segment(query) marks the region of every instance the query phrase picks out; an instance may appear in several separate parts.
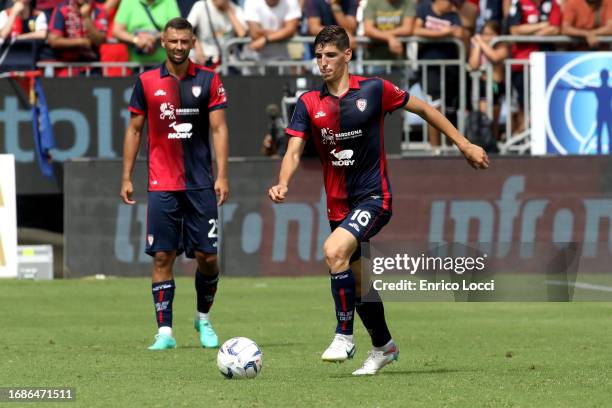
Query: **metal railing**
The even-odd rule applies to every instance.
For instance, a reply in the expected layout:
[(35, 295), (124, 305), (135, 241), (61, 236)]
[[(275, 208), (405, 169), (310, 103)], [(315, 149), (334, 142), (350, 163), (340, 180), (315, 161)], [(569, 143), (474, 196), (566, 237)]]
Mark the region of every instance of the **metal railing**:
[[(401, 37), (400, 42), (421, 44), (448, 42), (456, 44), (459, 58), (448, 60), (420, 60), (414, 59), (392, 60), (365, 60), (365, 47), (375, 42), (366, 37), (355, 37), (357, 47), (351, 66), (351, 72), (358, 74), (368, 73), (370, 67), (382, 67), (386, 73), (391, 73), (393, 68), (399, 68), (400, 72), (411, 73), (416, 69), (421, 67), (420, 83), (426, 95), (428, 82), (427, 67), (436, 66), (440, 68), (441, 94), (441, 112), (446, 113), (446, 99), (445, 91), (447, 79), (443, 67), (457, 66), (459, 71), (457, 126), (462, 133), (465, 129), (467, 64), (466, 50), (462, 41), (453, 38), (443, 39), (430, 39), (419, 37)], [(503, 102), (506, 108), (507, 116), (505, 126), (505, 141), (497, 143), (501, 153), (526, 153), (530, 150), (531, 129), (529, 60), (508, 59), (503, 62), (505, 75), (504, 84), (505, 94)], [(237, 70), (250, 69), (255, 73), (265, 74), (268, 70), (275, 70), (279, 73), (300, 69), (311, 71), (317, 67), (313, 60), (256, 61), (252, 60), (231, 60), (226, 57), (219, 69), (224, 74), (228, 74), (232, 68)], [(142, 72), (151, 66), (133, 62), (104, 62), (83, 63), (39, 62), (36, 66), (51, 72), (58, 68), (74, 68), (78, 75), (90, 76), (100, 72), (104, 74), (108, 68), (120, 68), (123, 75), (129, 71)], [(521, 71), (525, 74), (524, 86), (524, 130), (513, 135), (512, 110), (514, 90), (512, 83), (512, 66), (521, 65)], [(578, 44), (585, 44), (581, 39), (565, 36), (500, 36), (493, 39), (490, 44), (493, 48), (500, 43)], [(493, 120), (493, 65), (488, 61), (483, 69), (486, 74), (486, 86), (487, 116)], [(430, 149), (427, 126), (422, 125), (421, 139), (404, 144), (404, 148), (408, 152), (412, 150), (425, 151)], [(249, 38), (233, 38), (222, 44), (222, 54), (228, 56), (236, 49), (249, 43)], [(471, 104), (473, 109), (477, 109), (480, 98), (479, 80), (473, 82)], [(286, 43), (312, 44), (314, 37), (295, 36)], [(598, 37), (601, 43), (612, 44), (612, 36)], [(454, 150), (454, 147), (445, 147), (445, 136), (442, 135), (442, 151)], [(472, 72), (472, 78), (476, 80), (483, 71)], [(294, 99), (289, 98), (284, 101), (288, 106)], [(409, 128), (404, 127), (405, 133), (408, 134)]]
[[(526, 154), (530, 149), (531, 130), (530, 69), (530, 63), (528, 59), (511, 59), (504, 60), (504, 85), (505, 103), (508, 112), (505, 126), (506, 140), (497, 144), (501, 154), (512, 153)], [(513, 90), (511, 74), (513, 66), (521, 65), (521, 71), (524, 75), (523, 88), (524, 101), (523, 130), (515, 135), (512, 134), (512, 100)], [(586, 44), (582, 39), (566, 36), (498, 36), (491, 40), (490, 46), (494, 47), (500, 43), (517, 44), (525, 43), (530, 44), (568, 44), (575, 45)], [(487, 116), (493, 120), (493, 64), (486, 62), (486, 88)], [(612, 44), (612, 36), (602, 36), (598, 38), (601, 43)]]
[(155, 63), (145, 64), (137, 62), (78, 62), (72, 63), (53, 61), (40, 61), (35, 65), (39, 68), (45, 70), (45, 76), (54, 76), (54, 71), (57, 69), (65, 69), (67, 73), (67, 77), (79, 76), (83, 73), (85, 77), (102, 74), (103, 76), (107, 76), (107, 70), (113, 68), (120, 68), (122, 77), (129, 75), (128, 70), (133, 70), (134, 72), (141, 73), (151, 68), (159, 65), (159, 63)]
[[(393, 68), (397, 68), (402, 72), (411, 74), (415, 69), (422, 68), (420, 82), (426, 95), (428, 87), (427, 67), (440, 67), (440, 109), (443, 114), (447, 114), (446, 97), (446, 67), (456, 66), (459, 72), (458, 89), (457, 124), (458, 129), (463, 133), (465, 126), (466, 98), (466, 50), (463, 42), (455, 38), (432, 39), (420, 37), (399, 37), (400, 42), (421, 44), (430, 43), (451, 43), (457, 47), (458, 56), (456, 59), (430, 60), (405, 59), (401, 60), (373, 60), (365, 58), (365, 46), (377, 43), (367, 37), (359, 36), (354, 38), (357, 45), (351, 65), (351, 72), (358, 74), (368, 74), (371, 67), (384, 68), (384, 73), (391, 73)], [(266, 75), (267, 70), (275, 70), (279, 74), (284, 74), (287, 69), (312, 71), (316, 64), (313, 60), (287, 60), (283, 61), (257, 60), (245, 60), (225, 58), (220, 71), (226, 76), (233, 68), (244, 74)], [(405, 143), (406, 150), (431, 151), (431, 146), (428, 139), (428, 127), (424, 125), (422, 129), (420, 141)], [(247, 38), (232, 38), (222, 44), (222, 55), (229, 56), (241, 46), (249, 44), (251, 40)], [(290, 39), (285, 43), (313, 44), (315, 37), (310, 36), (297, 36)], [(455, 146), (447, 146), (445, 135), (441, 135), (441, 142), (440, 151), (455, 151)], [(297, 99), (293, 97), (284, 97), (282, 103), (285, 108), (289, 108)], [(408, 134), (409, 129), (405, 127), (404, 132)]]

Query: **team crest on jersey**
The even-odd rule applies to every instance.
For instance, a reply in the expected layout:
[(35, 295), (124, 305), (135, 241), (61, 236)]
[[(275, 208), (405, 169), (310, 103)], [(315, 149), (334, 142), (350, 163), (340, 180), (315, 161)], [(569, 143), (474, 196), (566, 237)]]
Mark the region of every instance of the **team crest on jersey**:
[(202, 89), (202, 87), (200, 86), (192, 86), (192, 93), (196, 98), (200, 96)]
[(147, 237), (147, 242), (150, 248), (152, 246), (154, 241), (154, 237), (153, 234), (148, 234)]
[(335, 142), (336, 144), (334, 132), (330, 129), (326, 128), (322, 128), (321, 131), (321, 135), (323, 143), (326, 144), (335, 145)]
[(367, 100), (362, 98), (357, 100), (356, 103), (357, 108), (362, 112), (364, 112), (367, 107)]
[(170, 119), (175, 120), (174, 107), (172, 104), (168, 103), (162, 103), (160, 106), (160, 119)]

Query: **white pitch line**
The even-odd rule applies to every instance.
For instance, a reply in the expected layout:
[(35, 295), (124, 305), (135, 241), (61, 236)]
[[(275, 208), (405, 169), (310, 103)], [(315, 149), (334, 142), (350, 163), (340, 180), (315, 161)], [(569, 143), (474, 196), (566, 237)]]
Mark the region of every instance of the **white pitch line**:
[(608, 286), (592, 284), (587, 283), (575, 282), (574, 283), (570, 282), (553, 280), (548, 280), (544, 282), (551, 285), (566, 286), (572, 286), (577, 288), (584, 289), (594, 290), (606, 292), (612, 292), (612, 287)]

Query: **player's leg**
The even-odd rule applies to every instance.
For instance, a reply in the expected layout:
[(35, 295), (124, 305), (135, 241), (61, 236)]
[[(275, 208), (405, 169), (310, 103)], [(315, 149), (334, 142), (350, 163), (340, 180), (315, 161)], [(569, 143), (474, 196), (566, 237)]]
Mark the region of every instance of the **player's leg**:
[(219, 271), (217, 259), (217, 240), (218, 234), (217, 230), (218, 216), (216, 201), (216, 197), (212, 189), (189, 191), (187, 195), (188, 200), (184, 226), (186, 253), (189, 258), (195, 256), (198, 266), (195, 272), (195, 285), (197, 300), (196, 316), (194, 320), (194, 327), (199, 333), (200, 342), (203, 347), (216, 348), (219, 344), (218, 337), (212, 326), (210, 318), (210, 311), (214, 301), (219, 278)]
[[(372, 286), (368, 276), (363, 276), (361, 272), (361, 250), (359, 246), (352, 257), (351, 268), (355, 277), (357, 294), (355, 301), (355, 308), (371, 338), (373, 347), (370, 351), (362, 367), (353, 373), (355, 375), (374, 374), (384, 366), (397, 359), (399, 352), (393, 341), (386, 322), (383, 303), (378, 293)], [(391, 213), (383, 207), (380, 200), (371, 199), (360, 204), (351, 214), (347, 222), (343, 222), (342, 226), (353, 233), (360, 242), (367, 242), (379, 232), (390, 221)], [(367, 280), (361, 282), (362, 278)]]
[(180, 250), (180, 215), (178, 203), (175, 194), (166, 192), (150, 192), (148, 202), (146, 248), (146, 253), (154, 257), (152, 276), (152, 292), (158, 328), (158, 332), (155, 343), (148, 349), (157, 350), (176, 348), (176, 343), (172, 331), (172, 307), (175, 289), (175, 285), (172, 268), (177, 255), (177, 251)]
[[(361, 285), (360, 297), (357, 298), (355, 304), (357, 313), (368, 332), (371, 338), (372, 346), (364, 363), (359, 369), (353, 372), (353, 375), (370, 375), (375, 374), (386, 365), (398, 359), (399, 355), (399, 350), (392, 338), (386, 322), (383, 303), (378, 293), (372, 286), (371, 282), (368, 281)], [(361, 261), (353, 262), (352, 267), (356, 276), (362, 278), (361, 271)]]
[(196, 250), (196, 256), (198, 267), (195, 273), (195, 284), (197, 299), (197, 304), (196, 317), (194, 321), (194, 327), (200, 334), (200, 342), (203, 347), (214, 348), (219, 346), (218, 337), (212, 326), (209, 313), (214, 301), (219, 278), (219, 272), (216, 254), (204, 253)]
[(340, 362), (353, 357), (355, 350), (353, 338), (353, 327), (355, 296), (355, 280), (353, 272), (350, 267), (350, 258), (358, 247), (358, 241), (352, 233), (343, 228), (335, 228), (324, 244), (323, 248), (325, 260), (330, 272), (332, 296), (335, 304), (337, 324), (336, 329), (336, 334), (332, 342), (322, 355), (322, 360), (330, 362)]

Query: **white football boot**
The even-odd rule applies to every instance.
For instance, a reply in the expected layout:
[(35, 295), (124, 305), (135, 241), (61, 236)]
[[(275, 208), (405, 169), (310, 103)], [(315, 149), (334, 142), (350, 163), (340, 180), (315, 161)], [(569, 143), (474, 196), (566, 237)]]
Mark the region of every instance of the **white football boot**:
[(353, 341), (353, 336), (351, 335), (336, 334), (332, 342), (328, 348), (324, 351), (321, 357), (323, 361), (330, 362), (343, 362), (348, 359), (351, 359), (355, 353), (355, 345)]
[(358, 369), (351, 374), (357, 376), (364, 375), (376, 375), (380, 369), (396, 360), (397, 362), (399, 355), (399, 350), (395, 344), (391, 342), (382, 349), (374, 348), (368, 352), (368, 355), (361, 368)]

